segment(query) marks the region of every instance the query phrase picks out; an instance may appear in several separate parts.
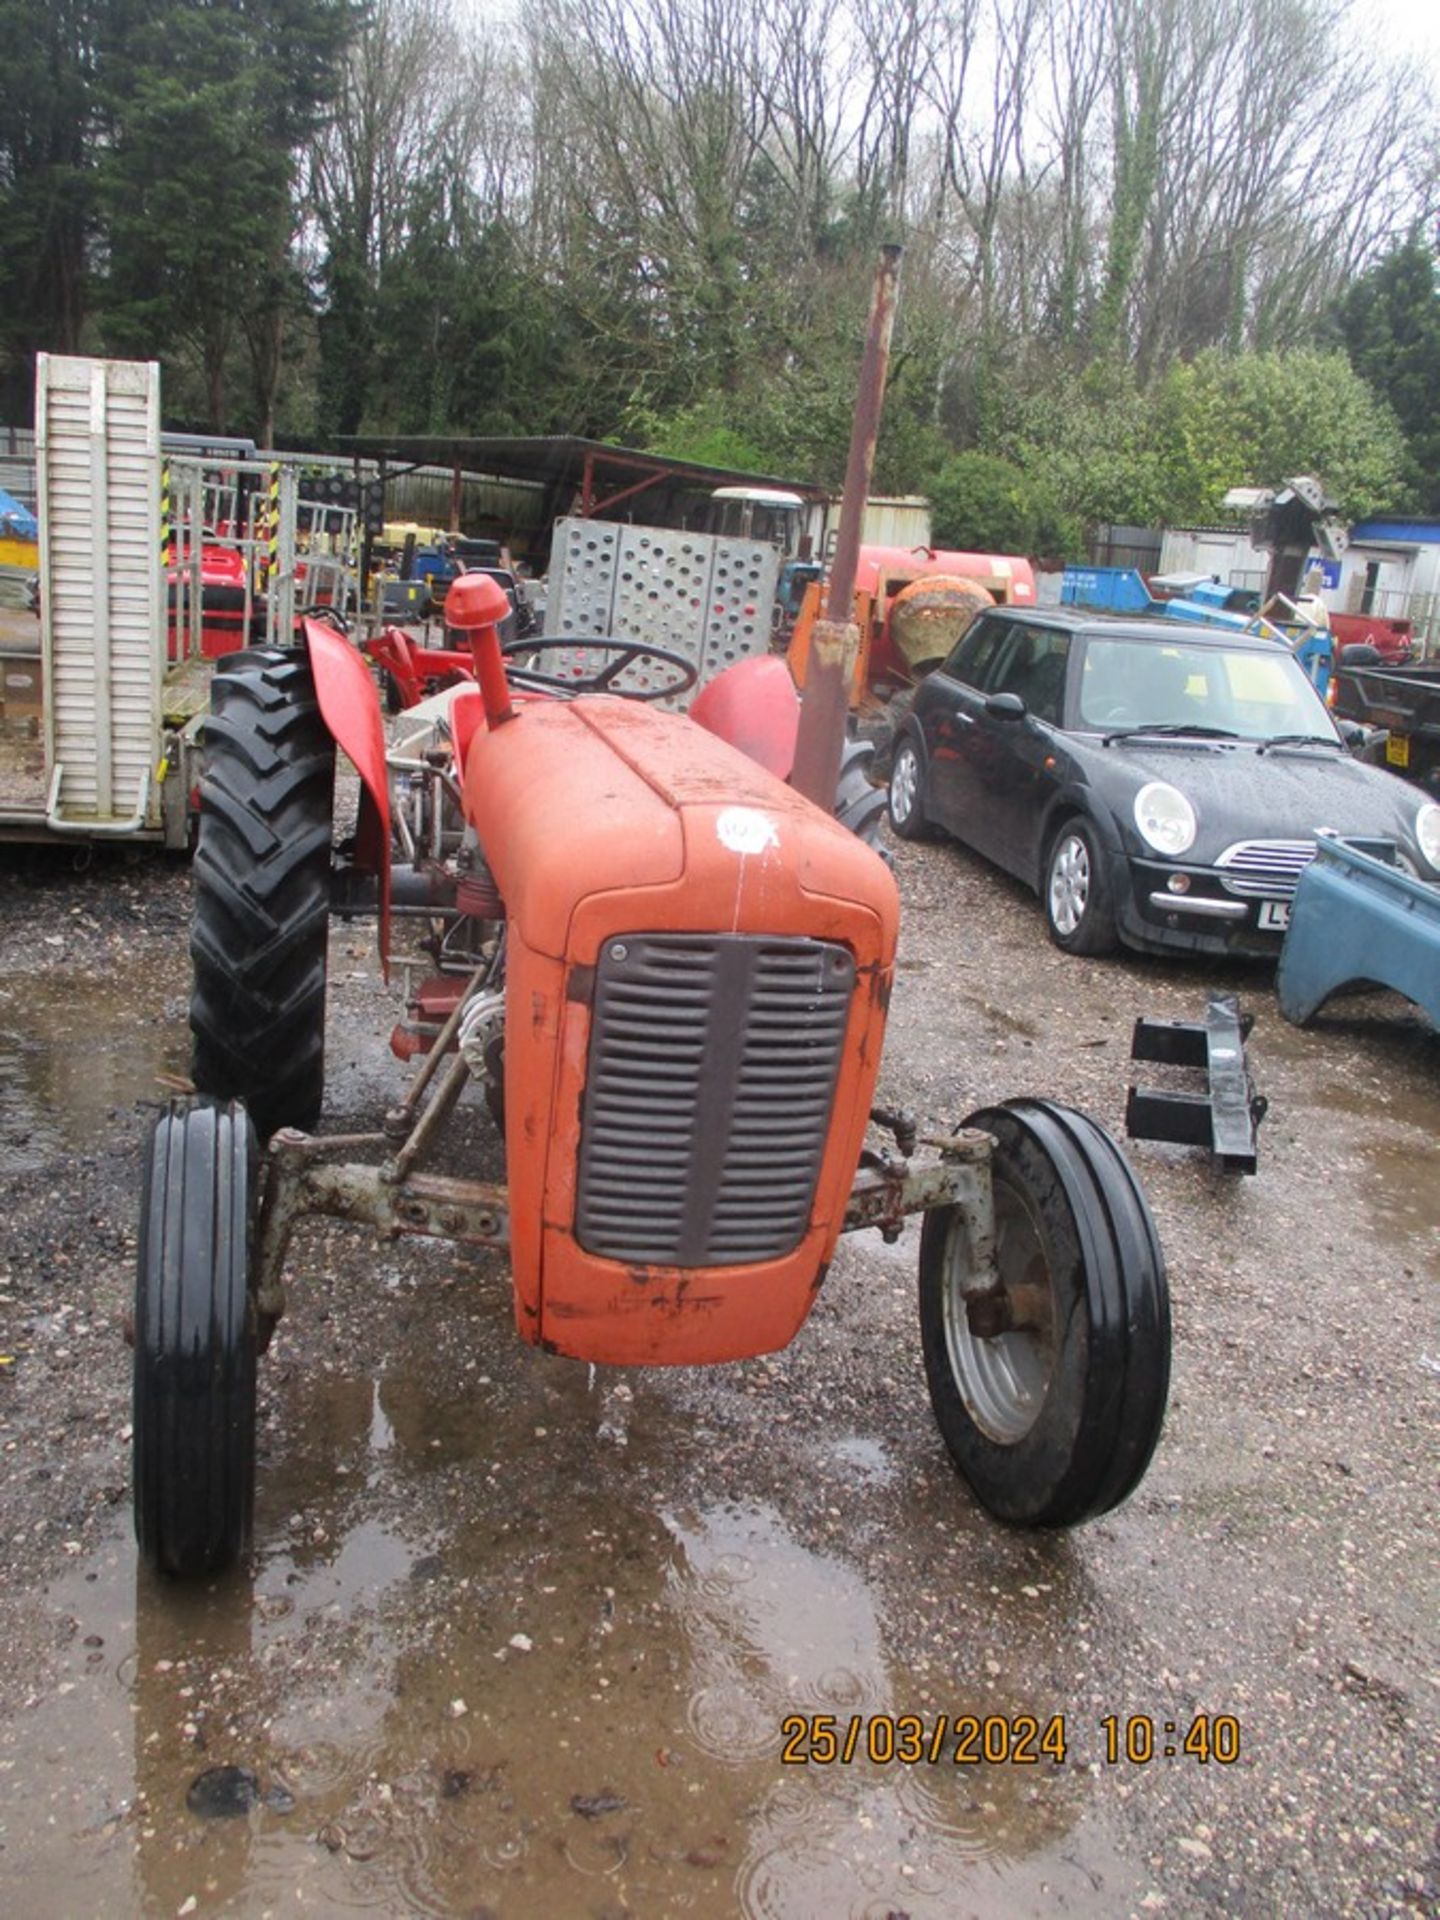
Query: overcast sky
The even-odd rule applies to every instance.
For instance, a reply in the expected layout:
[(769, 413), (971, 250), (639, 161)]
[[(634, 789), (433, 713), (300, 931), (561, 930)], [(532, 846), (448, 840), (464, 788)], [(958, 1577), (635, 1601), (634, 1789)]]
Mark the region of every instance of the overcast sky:
[(1397, 52), (1403, 46), (1420, 56), (1440, 75), (1440, 9), (1435, 0), (1357, 0), (1352, 17), (1358, 26), (1373, 22), (1395, 37)]
[[(1440, 86), (1440, 0), (1352, 0), (1351, 23), (1367, 42), (1373, 30), (1380, 38), (1385, 51), (1410, 53), (1431, 70)], [(516, 0), (460, 0), (461, 8), (483, 18), (510, 18), (516, 10)]]

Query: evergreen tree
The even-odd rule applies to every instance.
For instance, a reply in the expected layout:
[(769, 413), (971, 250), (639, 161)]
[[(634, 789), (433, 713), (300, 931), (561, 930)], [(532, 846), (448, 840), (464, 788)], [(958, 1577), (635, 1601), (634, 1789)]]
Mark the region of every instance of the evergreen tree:
[(1435, 250), (1416, 235), (1356, 280), (1336, 304), (1334, 319), (1353, 368), (1390, 406), (1401, 424), (1407, 447), (1407, 478), (1419, 505), (1427, 513), (1440, 514), (1440, 288), (1437, 284)]
[(104, 340), (114, 351), (165, 358), (172, 412), (189, 376), (198, 378), (198, 396), (207, 424), (214, 431), (233, 423), (235, 359), (241, 339), (248, 339), (261, 390), (249, 424), (264, 430), (278, 372), (277, 333), (293, 281), (289, 273), (299, 149), (322, 117), (334, 67), (355, 18), (350, 0), (130, 0), (117, 0), (118, 33), (105, 68), (102, 95), (110, 132), (97, 164), (107, 240), (101, 297)]
[(0, 418), (11, 423), (28, 421), (33, 403), (34, 362), (37, 351), (74, 352), (80, 348), (88, 302), (87, 257), (95, 231), (94, 160), (96, 57), (106, 9), (104, 0), (52, 0), (43, 9), (30, 0), (0, 0), (0, 41), (6, 52), (0, 64)]

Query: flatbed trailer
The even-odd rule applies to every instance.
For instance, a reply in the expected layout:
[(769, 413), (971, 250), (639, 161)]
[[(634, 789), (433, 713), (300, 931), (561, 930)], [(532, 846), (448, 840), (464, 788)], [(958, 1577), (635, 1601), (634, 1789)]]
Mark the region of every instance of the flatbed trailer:
[(0, 607), (0, 842), (52, 843), (58, 838), (116, 838), (177, 848), (188, 846), (191, 830), (191, 793), (198, 777), (200, 724), (207, 707), (214, 661), (190, 658), (170, 667), (162, 676), (152, 787), (157, 806), (140, 819), (67, 821), (59, 812), (59, 791), (46, 747), (43, 661), (36, 616)]
[[(304, 477), (299, 461), (166, 457), (161, 433), (158, 365), (41, 354), (36, 365), (36, 487), (39, 509), (39, 611), (0, 605), (0, 841), (121, 840), (185, 849), (192, 839), (202, 731), (217, 656), (263, 636), (271, 644), (291, 640), (299, 599), (323, 600), (343, 616), (353, 591), (354, 507), (300, 496)], [(211, 587), (226, 558), (239, 606), (222, 628)]]

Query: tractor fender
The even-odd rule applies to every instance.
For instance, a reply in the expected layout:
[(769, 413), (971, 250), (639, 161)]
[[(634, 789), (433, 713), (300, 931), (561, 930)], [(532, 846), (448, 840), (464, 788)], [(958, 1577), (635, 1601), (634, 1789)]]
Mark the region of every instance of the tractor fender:
[(354, 765), (362, 783), (363, 795), (355, 845), (356, 863), (377, 874), (379, 885), (379, 942), (382, 961), (388, 966), (390, 923), (390, 873), (391, 829), (385, 734), (378, 692), (366, 661), (346, 637), (327, 624), (307, 618), (302, 623), (321, 715), (338, 746)]
[(800, 711), (799, 697), (786, 663), (775, 655), (763, 655), (743, 659), (724, 669), (708, 683), (689, 708), (689, 719), (746, 754), (774, 777), (787, 780), (793, 767)]

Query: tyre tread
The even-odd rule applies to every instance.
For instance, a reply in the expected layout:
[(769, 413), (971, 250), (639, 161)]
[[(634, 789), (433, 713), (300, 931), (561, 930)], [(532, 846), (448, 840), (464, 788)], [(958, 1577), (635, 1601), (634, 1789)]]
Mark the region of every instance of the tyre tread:
[(158, 1120), (147, 1154), (137, 1261), (133, 1411), (135, 1532), (143, 1559), (161, 1573), (184, 1579), (225, 1570), (248, 1550), (253, 1519), (256, 1327), (249, 1277), (257, 1143), (243, 1106), (176, 1102)]
[[(1105, 1513), (1129, 1495), (1144, 1475), (1163, 1423), (1169, 1380), (1170, 1318), (1163, 1252), (1142, 1188), (1114, 1139), (1088, 1115), (1050, 1100), (1019, 1099), (969, 1115), (964, 1126), (991, 1132), (1018, 1177), (1053, 1182), (1065, 1204), (1065, 1240), (1072, 1239), (1080, 1270), (1068, 1299), (1068, 1317), (1085, 1314), (1083, 1375), (1076, 1385), (1078, 1404), (1060, 1456), (1049, 1437), (1041, 1458), (1029, 1435), (1012, 1448), (1000, 1447), (977, 1429), (966, 1410), (930, 1316), (938, 1309), (927, 1293), (926, 1273), (935, 1274), (942, 1259), (948, 1209), (927, 1217), (922, 1242), (921, 1312), (927, 1374), (938, 1423), (958, 1469), (988, 1509), (1005, 1521), (1032, 1526), (1066, 1526)], [(1057, 1337), (1056, 1353), (1076, 1352), (1073, 1343)]]
[(867, 740), (847, 739), (844, 743), (833, 811), (837, 820), (870, 846), (878, 849), (881, 821), (886, 811), (886, 795), (884, 789), (873, 784), (870, 775), (875, 753), (874, 744)]
[(221, 1099), (244, 1098), (262, 1139), (284, 1124), (309, 1129), (318, 1121), (324, 1089), (324, 1032), (335, 748), (319, 710), (308, 658), (290, 650), (256, 647), (226, 658), (212, 685), (212, 712), (206, 723), (200, 835), (195, 860), (196, 894), (191, 946), (194, 982), (191, 1001), (192, 1077), (200, 1092)]

